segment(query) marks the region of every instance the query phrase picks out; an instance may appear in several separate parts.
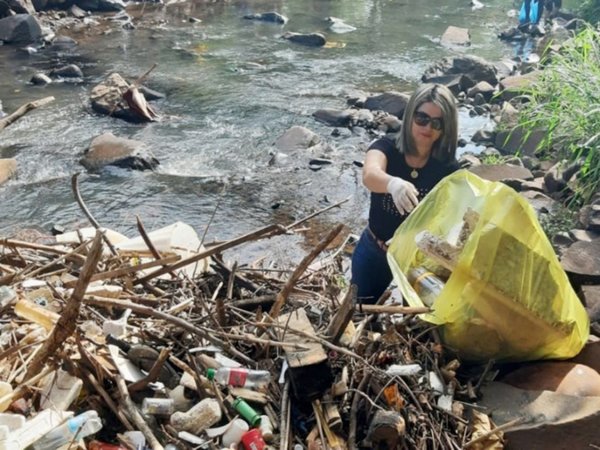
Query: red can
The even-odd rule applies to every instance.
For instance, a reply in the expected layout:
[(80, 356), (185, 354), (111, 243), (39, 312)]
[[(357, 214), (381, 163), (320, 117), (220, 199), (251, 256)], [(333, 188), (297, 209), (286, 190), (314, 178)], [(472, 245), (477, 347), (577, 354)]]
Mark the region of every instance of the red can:
[(266, 446), (266, 444), (262, 437), (261, 431), (255, 428), (250, 430), (243, 434), (241, 440), (245, 450), (263, 450)]

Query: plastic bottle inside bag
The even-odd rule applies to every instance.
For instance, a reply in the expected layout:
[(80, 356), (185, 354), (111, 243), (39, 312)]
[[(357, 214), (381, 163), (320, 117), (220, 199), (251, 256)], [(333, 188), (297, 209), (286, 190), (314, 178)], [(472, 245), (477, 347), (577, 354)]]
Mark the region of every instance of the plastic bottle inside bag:
[(70, 442), (78, 440), (95, 433), (102, 428), (102, 423), (96, 411), (90, 410), (68, 420), (56, 428), (47, 433), (34, 443), (31, 447), (35, 450), (54, 450)]
[(443, 281), (433, 273), (422, 267), (417, 267), (410, 270), (407, 275), (408, 280), (411, 285), (417, 294), (426, 306), (432, 306), (435, 300), (439, 295), (445, 285)]
[(252, 370), (244, 368), (238, 368), (220, 367), (222, 368), (215, 369), (211, 368), (207, 369), (207, 378), (210, 380), (214, 380), (218, 383), (224, 386), (230, 385), (228, 386), (260, 389), (268, 386), (271, 377), (270, 372), (262, 370)]

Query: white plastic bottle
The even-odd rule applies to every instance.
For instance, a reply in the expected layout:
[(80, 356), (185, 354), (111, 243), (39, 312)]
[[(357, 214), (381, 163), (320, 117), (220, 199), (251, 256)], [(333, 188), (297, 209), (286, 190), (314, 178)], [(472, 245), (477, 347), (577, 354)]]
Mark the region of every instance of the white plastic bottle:
[(207, 368), (207, 378), (210, 380), (214, 380), (218, 383), (224, 386), (251, 388), (262, 388), (267, 387), (270, 381), (270, 374), (268, 371), (260, 370), (252, 370), (244, 368), (236, 368), (222, 367), (217, 369)]
[(102, 423), (96, 411), (90, 410), (68, 420), (56, 428), (45, 434), (40, 439), (33, 443), (32, 448), (35, 450), (54, 450), (72, 441), (76, 441), (99, 431), (102, 427)]

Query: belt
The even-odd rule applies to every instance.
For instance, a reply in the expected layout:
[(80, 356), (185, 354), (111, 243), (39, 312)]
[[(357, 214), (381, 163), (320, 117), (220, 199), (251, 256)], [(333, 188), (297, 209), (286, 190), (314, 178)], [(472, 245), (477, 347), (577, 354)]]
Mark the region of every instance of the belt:
[(371, 227), (367, 227), (366, 229), (370, 236), (374, 239), (377, 244), (379, 248), (385, 252), (387, 252), (388, 248), (388, 245), (382, 240), (377, 237), (370, 228)]

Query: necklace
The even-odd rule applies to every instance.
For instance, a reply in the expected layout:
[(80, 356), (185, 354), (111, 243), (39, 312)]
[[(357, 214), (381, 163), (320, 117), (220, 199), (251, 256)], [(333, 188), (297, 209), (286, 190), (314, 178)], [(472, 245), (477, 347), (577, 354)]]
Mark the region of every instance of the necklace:
[(418, 178), (419, 174), (417, 170), (414, 168), (413, 168), (410, 174), (411, 178), (415, 179)]

